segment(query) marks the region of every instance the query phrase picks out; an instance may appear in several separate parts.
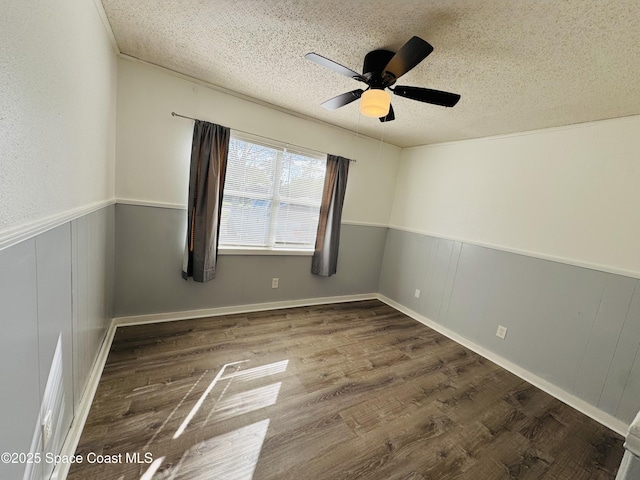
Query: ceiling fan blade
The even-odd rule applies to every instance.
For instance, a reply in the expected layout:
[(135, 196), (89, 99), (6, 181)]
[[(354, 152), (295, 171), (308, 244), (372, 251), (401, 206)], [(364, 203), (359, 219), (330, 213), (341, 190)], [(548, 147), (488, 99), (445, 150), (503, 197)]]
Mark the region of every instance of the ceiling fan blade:
[(417, 65), (433, 51), (433, 47), (426, 41), (416, 36), (414, 36), (401, 47), (391, 59), (383, 70), (383, 76), (388, 83), (392, 83), (398, 78), (406, 73)]
[(460, 95), (442, 91), (418, 87), (406, 86), (397, 86), (392, 90), (394, 94), (414, 100), (447, 107), (452, 107), (456, 105), (460, 99)]
[(390, 105), (390, 108), (388, 113), (385, 117), (381, 117), (378, 119), (382, 122), (387, 122), (395, 120), (394, 110), (393, 109), (392, 105)]
[(322, 103), (321, 106), (328, 110), (334, 110), (341, 107), (346, 105), (360, 98), (364, 91), (361, 89), (356, 89), (356, 90), (345, 93), (332, 98)]
[(306, 59), (329, 69), (335, 72), (346, 76), (365, 83), (367, 82), (365, 78), (360, 74), (329, 59), (315, 53), (311, 52), (306, 54), (305, 57)]

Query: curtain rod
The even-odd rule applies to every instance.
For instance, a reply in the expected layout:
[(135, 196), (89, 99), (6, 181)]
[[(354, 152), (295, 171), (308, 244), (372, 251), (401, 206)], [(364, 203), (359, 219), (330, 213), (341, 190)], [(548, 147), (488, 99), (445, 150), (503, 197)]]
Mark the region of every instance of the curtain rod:
[[(322, 152), (306, 147), (293, 144), (286, 142), (282, 142), (289, 146), (297, 147), (303, 149), (317, 153), (321, 154), (326, 155), (326, 152)], [(267, 140), (275, 140), (267, 137), (244, 131), (233, 128), (232, 130), (249, 135), (261, 138)], [(191, 117), (179, 114), (175, 112), (171, 112), (171, 116), (179, 117), (195, 121), (199, 120), (198, 119)], [(350, 159), (351, 162), (355, 163), (358, 161), (354, 159)]]

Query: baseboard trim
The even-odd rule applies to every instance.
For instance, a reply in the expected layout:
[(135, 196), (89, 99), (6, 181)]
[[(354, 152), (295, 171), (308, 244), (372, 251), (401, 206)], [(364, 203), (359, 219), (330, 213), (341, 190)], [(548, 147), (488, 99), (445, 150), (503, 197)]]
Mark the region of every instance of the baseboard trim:
[[(88, 377), (87, 382), (74, 415), (74, 418), (59, 455), (70, 457), (74, 455), (90, 410), (115, 334), (117, 327), (112, 319)], [(58, 463), (55, 467), (49, 480), (62, 480), (66, 479), (72, 463)]]
[(378, 294), (377, 298), (388, 305), (430, 328), (471, 350), (517, 376), (564, 403), (624, 437), (627, 433), (629, 425), (542, 378), (485, 348), (420, 314), (398, 303), (383, 295)]
[(119, 326), (139, 325), (153, 323), (218, 316), (263, 311), (284, 309), (317, 305), (358, 301), (377, 299), (379, 297), (374, 293), (358, 294), (342, 296), (323, 297), (295, 300), (231, 306), (177, 312), (126, 316), (114, 318), (114, 325)]

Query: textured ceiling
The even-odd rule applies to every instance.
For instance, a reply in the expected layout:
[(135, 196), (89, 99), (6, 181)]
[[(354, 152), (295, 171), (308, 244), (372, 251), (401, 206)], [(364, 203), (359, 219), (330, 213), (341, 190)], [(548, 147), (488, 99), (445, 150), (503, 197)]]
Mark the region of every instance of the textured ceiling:
[[(404, 147), (517, 132), (623, 116), (640, 114), (640, 2), (636, 0), (488, 0), (420, 0), (232, 0), (102, 0), (121, 53), (153, 63), (278, 107)], [(344, 92), (360, 88), (363, 84), (305, 60), (304, 53), (315, 52), (359, 72), (366, 52), (383, 47), (395, 51), (414, 34), (433, 44), (434, 52), (397, 83), (450, 91), (463, 96), (455, 108), (444, 108), (394, 96), (395, 121), (382, 124), (376, 119), (359, 116), (358, 101), (332, 112), (319, 107), (322, 102)]]

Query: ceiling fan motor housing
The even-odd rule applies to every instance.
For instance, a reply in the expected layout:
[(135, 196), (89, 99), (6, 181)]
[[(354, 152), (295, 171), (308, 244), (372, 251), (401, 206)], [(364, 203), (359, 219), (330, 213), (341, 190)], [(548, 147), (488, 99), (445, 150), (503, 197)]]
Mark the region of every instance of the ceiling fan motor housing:
[(390, 82), (384, 80), (382, 75), (384, 69), (391, 59), (395, 54), (395, 52), (384, 50), (373, 50), (365, 56), (363, 67), (363, 75), (368, 79), (370, 87), (376, 89), (381, 89), (394, 84), (396, 79)]

